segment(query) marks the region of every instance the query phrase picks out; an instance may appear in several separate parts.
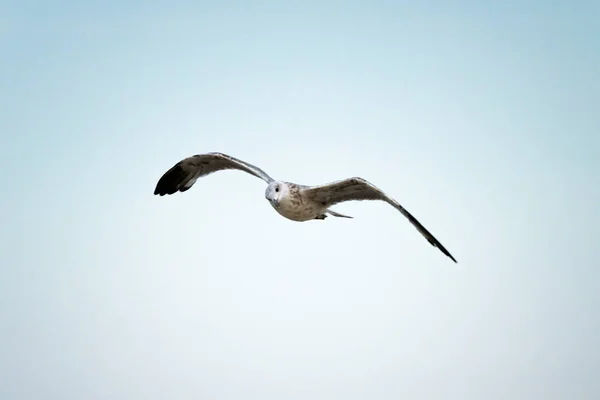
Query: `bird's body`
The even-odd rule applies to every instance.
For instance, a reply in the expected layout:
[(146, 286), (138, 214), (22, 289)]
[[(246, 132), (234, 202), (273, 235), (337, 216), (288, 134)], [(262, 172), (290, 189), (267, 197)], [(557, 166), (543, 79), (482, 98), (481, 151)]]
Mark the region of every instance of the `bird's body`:
[[(286, 218), (294, 221), (301, 222), (317, 219), (324, 219), (327, 207), (307, 198), (300, 193), (303, 186), (289, 182), (279, 181), (274, 181), (267, 189), (265, 197), (279, 214)], [(278, 188), (281, 194), (277, 201), (268, 195), (271, 185)]]
[(401, 212), (433, 246), (438, 247), (441, 251), (455, 262), (454, 258), (434, 236), (426, 229), (405, 209), (398, 202), (364, 179), (357, 177), (351, 178), (316, 186), (308, 186), (274, 179), (258, 167), (243, 161), (222, 153), (207, 153), (188, 157), (178, 162), (159, 179), (153, 194), (163, 195), (186, 191), (191, 188), (197, 179), (220, 170), (233, 169), (241, 170), (264, 180), (268, 185), (265, 191), (265, 197), (280, 215), (290, 220), (300, 222), (315, 220), (324, 220), (328, 214), (337, 217), (352, 218), (329, 209), (332, 205), (346, 201), (377, 200), (385, 201)]

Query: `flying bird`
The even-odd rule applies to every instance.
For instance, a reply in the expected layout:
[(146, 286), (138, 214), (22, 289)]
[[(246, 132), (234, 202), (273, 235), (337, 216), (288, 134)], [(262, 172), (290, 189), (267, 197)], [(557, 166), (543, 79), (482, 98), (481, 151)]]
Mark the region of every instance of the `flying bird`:
[(241, 170), (265, 181), (267, 185), (265, 192), (265, 197), (276, 211), (285, 218), (295, 221), (324, 220), (328, 214), (337, 217), (348, 218), (352, 217), (338, 213), (329, 208), (334, 205), (346, 201), (380, 200), (388, 203), (402, 213), (431, 244), (456, 263), (458, 262), (435, 237), (412, 215), (394, 199), (371, 183), (362, 178), (354, 177), (315, 186), (307, 186), (274, 179), (261, 169), (254, 165), (223, 153), (214, 152), (190, 156), (180, 161), (164, 173), (158, 182), (154, 191), (154, 195), (171, 195), (177, 192), (184, 192), (190, 189), (199, 178), (221, 170)]

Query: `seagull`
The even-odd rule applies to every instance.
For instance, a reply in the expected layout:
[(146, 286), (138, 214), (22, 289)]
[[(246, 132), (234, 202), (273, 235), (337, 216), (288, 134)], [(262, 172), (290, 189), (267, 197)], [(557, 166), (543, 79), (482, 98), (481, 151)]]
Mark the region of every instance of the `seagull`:
[(427, 240), (431, 244), (456, 263), (458, 262), (435, 237), (412, 215), (394, 199), (365, 179), (358, 177), (353, 177), (320, 185), (312, 186), (303, 185), (274, 179), (261, 169), (256, 166), (226, 154), (217, 152), (212, 152), (190, 156), (183, 159), (166, 171), (158, 181), (153, 194), (163, 196), (187, 191), (194, 185), (197, 179), (222, 170), (238, 170), (243, 171), (263, 180), (267, 183), (265, 198), (280, 215), (290, 220), (300, 222), (315, 220), (324, 220), (328, 214), (335, 217), (352, 218), (329, 209), (333, 205), (348, 201), (377, 200), (386, 202), (402, 213)]

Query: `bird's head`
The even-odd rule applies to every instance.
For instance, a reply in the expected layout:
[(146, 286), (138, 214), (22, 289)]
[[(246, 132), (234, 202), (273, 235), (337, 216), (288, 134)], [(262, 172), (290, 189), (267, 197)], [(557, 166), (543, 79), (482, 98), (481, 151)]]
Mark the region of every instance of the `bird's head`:
[(287, 185), (283, 182), (279, 181), (272, 181), (267, 187), (265, 191), (265, 198), (270, 202), (273, 207), (278, 207), (280, 202), (282, 198), (286, 196), (288, 189)]

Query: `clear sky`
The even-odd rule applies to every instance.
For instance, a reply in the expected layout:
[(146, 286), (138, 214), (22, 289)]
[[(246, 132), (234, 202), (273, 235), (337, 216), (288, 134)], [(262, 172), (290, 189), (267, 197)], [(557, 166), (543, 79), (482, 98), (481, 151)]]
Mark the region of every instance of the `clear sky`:
[[(600, 7), (591, 3), (458, 2), (433, 4), (384, 1), (222, 2), (203, 3), (11, 1), (0, 6), (0, 243), (0, 397), (4, 399), (414, 399), (600, 399), (600, 263), (597, 255), (600, 220)], [(318, 184), (358, 175), (387, 191), (415, 216), (457, 257), (457, 265), (432, 246), (393, 208), (381, 202), (352, 202), (334, 208), (355, 218), (298, 223), (283, 219), (264, 199), (265, 182), (241, 172), (226, 171), (199, 180), (189, 192), (161, 198), (152, 194), (159, 176), (184, 156), (218, 150), (257, 164), (275, 178), (306, 184)]]

